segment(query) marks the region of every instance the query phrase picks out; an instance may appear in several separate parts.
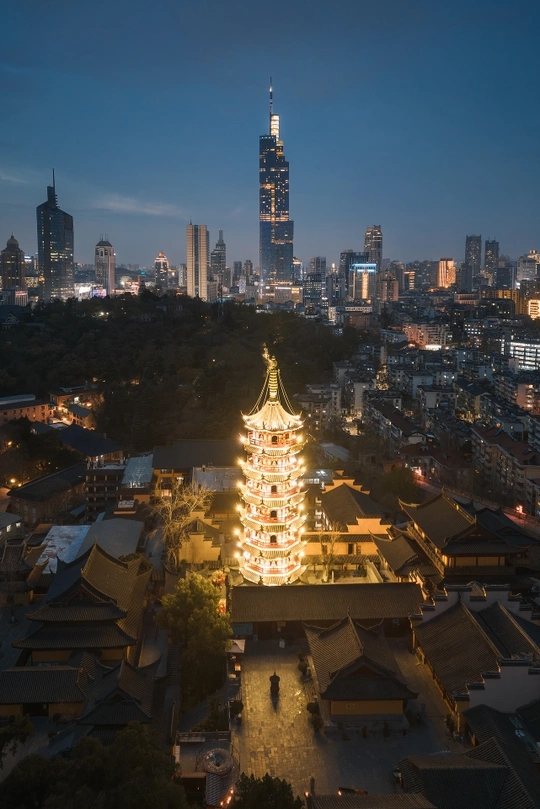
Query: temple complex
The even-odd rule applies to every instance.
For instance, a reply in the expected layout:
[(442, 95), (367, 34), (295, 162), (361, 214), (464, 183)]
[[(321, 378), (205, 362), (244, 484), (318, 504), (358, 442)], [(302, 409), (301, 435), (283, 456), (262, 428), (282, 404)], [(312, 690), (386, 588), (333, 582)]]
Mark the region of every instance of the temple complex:
[(304, 494), (301, 490), (300, 479), (303, 469), (299, 454), (304, 444), (301, 432), (303, 424), (301, 417), (294, 413), (284, 388), (276, 360), (265, 351), (267, 370), (266, 379), (257, 403), (249, 414), (243, 416), (247, 431), (243, 439), (247, 460), (241, 463), (245, 480), (241, 487), (242, 504), (241, 511), (242, 532), (239, 543), (240, 550), (239, 557), (240, 569), (245, 579), (250, 582), (267, 585), (279, 585), (295, 582), (305, 570), (303, 559), (305, 543), (303, 536), (303, 504)]

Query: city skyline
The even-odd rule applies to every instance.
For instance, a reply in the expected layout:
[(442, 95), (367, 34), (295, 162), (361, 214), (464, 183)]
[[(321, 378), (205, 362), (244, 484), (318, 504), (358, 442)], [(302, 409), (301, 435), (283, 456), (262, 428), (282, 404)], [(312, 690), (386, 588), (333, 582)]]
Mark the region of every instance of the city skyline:
[[(27, 254), (37, 252), (32, 217), (54, 165), (62, 202), (76, 219), (76, 261), (90, 264), (99, 233), (109, 232), (120, 262), (151, 266), (157, 251), (163, 249), (175, 266), (183, 260), (185, 225), (191, 218), (227, 233), (229, 261), (251, 259), (258, 264), (256, 141), (265, 128), (267, 76), (273, 75), (287, 157), (291, 164), (291, 206), (295, 222), (295, 254), (306, 263), (315, 254), (334, 262), (346, 247), (360, 252), (366, 225), (380, 221), (385, 235), (385, 256), (407, 261), (451, 255), (462, 260), (464, 235), (477, 232), (500, 242), (501, 252), (515, 257), (540, 244), (534, 190), (540, 177), (535, 142), (539, 72), (534, 36), (540, 12), (531, 2), (512, 6), (494, 0), (489, 13), (462, 1), (443, 8), (420, 0), (406, 10), (390, 0), (371, 7), (366, 3), (311, 4), (309, 16), (301, 3), (287, 10), (287, 25), (272, 32), (272, 50), (256, 47), (257, 33), (265, 21), (263, 12), (240, 0), (227, 9), (210, 0), (207, 5), (209, 23), (202, 32), (194, 16), (166, 5), (148, 19), (142, 3), (136, 1), (127, 31), (122, 10), (108, 4), (106, 32), (101, 28), (100, 3), (50, 10), (31, 0), (23, 8), (11, 6), (5, 16), (11, 34), (0, 69), (5, 100), (5, 130), (0, 146), (0, 220), (5, 225), (4, 241), (12, 231)], [(108, 108), (108, 127), (102, 131), (92, 124), (96, 103)], [(359, 30), (371, 30), (359, 60), (353, 56)], [(519, 52), (519, 59), (493, 60), (493, 52)], [(58, 138), (60, 116), (67, 108), (69, 124)], [(145, 58), (159, 41), (160, 60)], [(63, 48), (49, 50), (50, 40), (62, 40)], [(471, 56), (464, 65), (455, 54), (465, 51)], [(96, 40), (108, 60), (96, 58)], [(200, 57), (203, 34), (208, 46)], [(223, 65), (223, 46), (229, 56)]]

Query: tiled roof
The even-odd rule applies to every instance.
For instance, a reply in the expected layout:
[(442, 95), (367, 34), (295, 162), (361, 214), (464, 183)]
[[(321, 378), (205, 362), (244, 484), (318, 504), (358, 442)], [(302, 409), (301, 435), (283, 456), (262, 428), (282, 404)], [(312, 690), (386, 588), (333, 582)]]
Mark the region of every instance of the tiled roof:
[(122, 648), (133, 645), (136, 641), (136, 636), (130, 636), (116, 624), (102, 625), (97, 624), (68, 626), (48, 624), (40, 624), (35, 630), (24, 638), (12, 642), (14, 648), (34, 650), (53, 650)]
[(404, 564), (410, 564), (418, 559), (417, 553), (413, 548), (410, 542), (403, 534), (394, 539), (383, 537), (373, 536), (373, 540), (380, 554), (388, 564), (392, 571), (398, 573)]
[(540, 699), (538, 699), (518, 708), (516, 712), (525, 724), (528, 730), (538, 743), (540, 740)]
[(100, 666), (96, 673), (96, 681), (89, 692), (79, 724), (92, 725), (125, 725), (132, 721), (149, 722), (152, 716), (152, 706), (155, 676), (160, 663), (159, 659), (148, 666), (136, 668), (124, 659), (119, 665), (112, 669)]
[(33, 612), (28, 614), (28, 618), (33, 621), (60, 623), (70, 622), (86, 623), (117, 620), (126, 616), (126, 611), (120, 609), (113, 601), (103, 602), (88, 599), (84, 601), (78, 600), (74, 602), (45, 604)]
[(436, 617), (415, 627), (415, 633), (418, 641), (435, 673), (448, 693), (462, 692), (468, 682), (481, 682), (483, 671), (494, 671), (498, 669), (498, 659), (512, 655), (529, 654), (535, 651), (535, 647), (525, 632), (521, 633), (514, 623), (512, 617), (499, 605), (494, 605), (476, 613), (469, 610), (461, 601)]
[[(385, 639), (379, 636), (377, 630), (368, 630), (358, 625), (348, 616), (329, 628), (320, 628), (304, 624), (304, 628), (308, 642), (322, 698), (336, 700), (359, 700), (402, 699), (413, 698), (418, 695), (409, 690), (404, 682), (394, 657)], [(362, 677), (354, 676), (360, 668), (364, 672)]]
[(357, 518), (372, 517), (380, 517), (382, 512), (378, 505), (366, 494), (358, 491), (346, 484), (341, 484), (335, 488), (323, 493), (321, 497), (322, 507), (331, 523), (343, 530), (349, 525), (357, 525)]
[(158, 446), (154, 448), (154, 469), (190, 469), (196, 467), (208, 466), (225, 467), (236, 466), (240, 451), (238, 442), (231, 440), (208, 440), (197, 439), (193, 440), (177, 440), (172, 445), (164, 446)]
[(117, 443), (112, 441), (96, 431), (83, 428), (75, 424), (69, 426), (57, 432), (62, 443), (86, 457), (91, 458), (120, 452), (124, 449)]
[(474, 523), (474, 519), (459, 507), (457, 503), (442, 493), (429, 501), (419, 505), (413, 505), (401, 503), (401, 508), (422, 531), (438, 548), (442, 549), (450, 538), (470, 528)]
[(312, 795), (309, 799), (309, 809), (438, 809), (422, 795), (414, 794), (388, 794), (354, 795), (347, 794), (342, 796), (334, 795)]
[(531, 622), (526, 621), (522, 619), (521, 622), (499, 602), (495, 602), (481, 611), (471, 613), (488, 636), (500, 651), (502, 656), (507, 658), (526, 653), (540, 653), (540, 628)]
[(501, 809), (499, 799), (509, 773), (508, 765), (489, 762), (469, 757), (465, 754), (448, 752), (414, 756), (410, 756), (399, 763), (406, 792), (421, 793), (439, 809)]
[(57, 703), (84, 702), (86, 692), (89, 686), (88, 678), (84, 670), (68, 666), (50, 666), (46, 667), (20, 667), (10, 668), (0, 672), (0, 703), (12, 705), (23, 703)]
[(280, 587), (239, 586), (231, 589), (231, 619), (233, 623), (281, 621), (302, 621), (311, 622), (340, 620), (345, 614), (350, 614), (353, 619), (361, 621), (391, 618), (403, 618), (419, 612), (423, 601), (420, 586), (413, 583), (298, 585)]
[(517, 796), (524, 788), (536, 806), (540, 806), (540, 774), (534, 762), (526, 749), (522, 740), (516, 736), (516, 728), (510, 716), (485, 705), (479, 705), (464, 712), (464, 716), (473, 733), (480, 748), (482, 759), (500, 761), (500, 751), (487, 744), (490, 740), (495, 740), (498, 746), (513, 768), (514, 773), (510, 779), (514, 781), (513, 790)]
[(136, 722), (147, 723), (152, 719), (142, 709), (140, 705), (133, 699), (115, 700), (101, 702), (88, 712), (79, 718), (78, 724), (85, 725), (124, 726), (131, 722)]
[(33, 480), (23, 486), (9, 490), (9, 496), (33, 502), (42, 502), (46, 501), (55, 495), (67, 491), (85, 482), (87, 468), (86, 463), (80, 463), (62, 470), (50, 475)]
[(495, 738), (491, 738), (464, 754), (468, 758), (507, 767), (508, 774), (501, 793), (496, 804), (496, 809), (537, 809), (540, 805), (540, 791), (537, 777), (529, 771), (527, 772), (525, 761), (509, 760), (507, 753), (507, 749), (502, 747)]

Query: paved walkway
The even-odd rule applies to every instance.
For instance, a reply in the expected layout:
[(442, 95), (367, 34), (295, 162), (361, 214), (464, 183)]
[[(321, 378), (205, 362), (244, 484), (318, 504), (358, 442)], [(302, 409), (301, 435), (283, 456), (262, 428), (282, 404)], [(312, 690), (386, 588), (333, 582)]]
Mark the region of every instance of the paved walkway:
[[(396, 652), (413, 689), (422, 691), (417, 702), (426, 704), (426, 718), (406, 735), (395, 733), (385, 742), (380, 725), (370, 727), (367, 740), (363, 738), (360, 731), (352, 729), (344, 733), (337, 730), (316, 734), (310, 724), (306, 705), (309, 700), (309, 691), (302, 682), (298, 668), (297, 647), (280, 649), (276, 641), (248, 642), (242, 665), (242, 699), (244, 706), (242, 725), (233, 727), (233, 742), (240, 758), (240, 771), (260, 777), (267, 773), (284, 778), (292, 783), (295, 794), (301, 794), (309, 787), (310, 777), (314, 776), (317, 793), (335, 793), (340, 786), (366, 789), (371, 793), (397, 791), (391, 774), (393, 765), (406, 755), (427, 753), (445, 749), (465, 749), (450, 739), (443, 721), (444, 705), (430, 680), (424, 681), (423, 672), (415, 666), (416, 659), (406, 651), (406, 643), (400, 640), (395, 643)], [(269, 677), (275, 670), (281, 678), (279, 699), (274, 706), (269, 692)]]

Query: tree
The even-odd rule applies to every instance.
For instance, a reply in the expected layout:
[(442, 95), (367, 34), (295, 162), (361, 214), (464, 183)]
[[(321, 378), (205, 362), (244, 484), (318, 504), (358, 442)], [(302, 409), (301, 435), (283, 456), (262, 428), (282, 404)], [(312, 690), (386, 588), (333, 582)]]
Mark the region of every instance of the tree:
[(76, 745), (68, 762), (59, 762), (34, 755), (20, 763), (0, 785), (0, 803), (4, 809), (39, 808), (45, 806), (49, 809), (146, 809), (188, 809), (184, 789), (174, 783), (175, 763), (171, 756), (159, 750), (151, 733), (146, 726), (134, 722), (117, 735), (112, 745), (104, 747), (99, 740), (87, 736)]
[(323, 566), (323, 582), (329, 582), (331, 567), (334, 561), (335, 555), (335, 544), (339, 539), (342, 533), (333, 525), (329, 531), (319, 531), (319, 539), (321, 551), (321, 562)]
[(294, 797), (291, 784), (285, 780), (265, 774), (262, 778), (256, 778), (252, 775), (248, 777), (244, 772), (237, 782), (233, 805), (238, 809), (302, 809), (304, 803), (300, 797)]
[(188, 702), (195, 702), (207, 696), (220, 685), (223, 676), (227, 642), (232, 633), (228, 616), (220, 611), (220, 594), (216, 586), (198, 574), (190, 574), (187, 578), (179, 580), (173, 593), (164, 596), (162, 601), (163, 607), (156, 617), (158, 626), (168, 630), (171, 641), (182, 645), (183, 691)]
[(0, 728), (0, 768), (3, 768), (3, 758), (10, 752), (13, 756), (17, 751), (19, 744), (24, 744), (27, 740), (34, 732), (34, 728), (28, 715), (13, 720), (4, 726)]
[(180, 561), (180, 551), (183, 545), (189, 538), (189, 527), (193, 522), (195, 512), (205, 512), (210, 504), (212, 493), (206, 486), (193, 483), (184, 485), (181, 480), (174, 480), (171, 485), (170, 495), (163, 494), (157, 498), (152, 507), (153, 511), (161, 519), (165, 552), (169, 563), (174, 569), (178, 569)]

